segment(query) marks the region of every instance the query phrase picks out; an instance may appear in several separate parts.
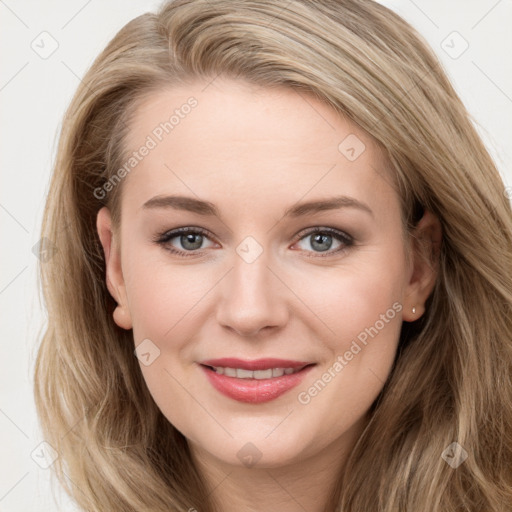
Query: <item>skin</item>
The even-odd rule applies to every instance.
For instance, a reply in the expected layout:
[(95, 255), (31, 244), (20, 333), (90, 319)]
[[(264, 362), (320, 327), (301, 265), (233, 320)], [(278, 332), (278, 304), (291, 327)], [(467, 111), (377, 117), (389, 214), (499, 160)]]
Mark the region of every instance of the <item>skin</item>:
[[(120, 232), (113, 231), (107, 207), (98, 212), (97, 227), (107, 263), (107, 286), (118, 303), (113, 319), (123, 329), (133, 329), (135, 347), (148, 338), (161, 351), (159, 356), (140, 370), (155, 401), (168, 420), (187, 437), (194, 459), (212, 490), (211, 496), (223, 511), (322, 511), (347, 457), (367, 423), (368, 410), (383, 387), (395, 356), (401, 323), (419, 318), (436, 279), (436, 267), (421, 259), (415, 245), (403, 234), (399, 199), (383, 153), (365, 132), (313, 97), (287, 89), (267, 89), (219, 78), (209, 85), (198, 82), (187, 87), (162, 90), (152, 95), (137, 111), (125, 146), (131, 151), (138, 149), (161, 121), (193, 95), (199, 104), (124, 178)], [(251, 359), (274, 357), (317, 363), (301, 384), (276, 399), (262, 404), (241, 403), (221, 394), (211, 386), (197, 362), (216, 357)], [(298, 395), (312, 386), (351, 345), (352, 341), (396, 303), (402, 308), (307, 405), (299, 402)], [(153, 241), (160, 233), (185, 226), (201, 227), (210, 233), (191, 257), (178, 256)], [(141, 206), (156, 195), (182, 194), (214, 203), (220, 211), (221, 219), (169, 208), (145, 210)], [(297, 218), (283, 218), (285, 209), (297, 203), (344, 194), (366, 204), (373, 213), (352, 207), (307, 214)], [(439, 221), (428, 211), (416, 228), (415, 238), (436, 249), (441, 237)], [(354, 237), (354, 245), (346, 246), (334, 237), (318, 247), (312, 234), (300, 233), (311, 227), (331, 227)], [(337, 147), (351, 133), (365, 144), (365, 150), (352, 162)], [(263, 252), (249, 264), (235, 250), (248, 235), (256, 239)], [(250, 441), (262, 457), (250, 468), (236, 454)], [(177, 235), (166, 244), (184, 252), (188, 249)]]

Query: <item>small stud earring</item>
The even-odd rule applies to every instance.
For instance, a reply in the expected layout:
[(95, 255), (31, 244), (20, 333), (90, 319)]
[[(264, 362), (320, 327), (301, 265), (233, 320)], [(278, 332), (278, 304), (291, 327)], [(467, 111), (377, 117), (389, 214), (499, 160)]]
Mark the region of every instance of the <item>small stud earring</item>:
[(415, 314), (416, 312), (416, 308), (414, 307), (412, 307), (412, 313)]

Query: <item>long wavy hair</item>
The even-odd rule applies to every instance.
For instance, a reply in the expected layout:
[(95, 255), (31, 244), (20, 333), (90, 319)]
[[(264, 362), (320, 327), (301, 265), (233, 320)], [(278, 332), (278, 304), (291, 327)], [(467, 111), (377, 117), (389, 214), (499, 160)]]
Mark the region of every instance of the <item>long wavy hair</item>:
[[(102, 205), (110, 208), (115, 226), (119, 226), (122, 182), (101, 200), (95, 191), (111, 179), (125, 160), (124, 141), (137, 105), (153, 91), (221, 76), (269, 87), (283, 86), (312, 94), (365, 130), (386, 152), (397, 184), (405, 227), (410, 232), (418, 208), (430, 209), (440, 220), (443, 232), (437, 281), (421, 320), (403, 325), (395, 363), (380, 395), (372, 406), (370, 421), (354, 447), (326, 507), (326, 512), (411, 512), (510, 512), (512, 501), (512, 212), (497, 168), (474, 128), (474, 123), (450, 83), (436, 56), (419, 34), (392, 10), (370, 0), (236, 0), (179, 0), (163, 3), (158, 12), (141, 15), (122, 28), (90, 67), (65, 114), (42, 225), (42, 235), (53, 250), (53, 257), (41, 259), (39, 278), (49, 318), (36, 357), (34, 390), (37, 412), (45, 439), (59, 454), (51, 468), (66, 491), (85, 511), (98, 512), (218, 511), (193, 460), (185, 437), (162, 415), (146, 387), (134, 349), (133, 333), (118, 327), (111, 316), (117, 304), (107, 290), (105, 259), (96, 229), (96, 216)], [(455, 469), (442, 458), (443, 451), (455, 441), (467, 452), (467, 459)]]

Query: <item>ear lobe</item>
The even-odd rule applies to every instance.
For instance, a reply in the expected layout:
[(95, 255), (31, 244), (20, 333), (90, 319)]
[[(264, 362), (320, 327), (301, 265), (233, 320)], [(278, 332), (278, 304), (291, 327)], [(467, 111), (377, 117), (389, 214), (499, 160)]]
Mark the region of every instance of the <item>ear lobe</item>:
[(404, 321), (414, 321), (420, 318), (425, 310), (425, 304), (433, 289), (438, 275), (439, 261), (442, 239), (442, 230), (440, 221), (432, 212), (425, 210), (424, 214), (411, 235), (412, 239), (412, 253), (413, 269), (410, 280), (407, 286), (403, 317)]
[(107, 287), (111, 295), (116, 301), (119, 304), (113, 314), (113, 317), (117, 325), (125, 329), (132, 329), (132, 324), (129, 312), (121, 265), (120, 252), (117, 246), (114, 234), (112, 230), (112, 224), (110, 211), (107, 207), (103, 207), (98, 211), (96, 225), (98, 234), (104, 251), (106, 267), (106, 281)]

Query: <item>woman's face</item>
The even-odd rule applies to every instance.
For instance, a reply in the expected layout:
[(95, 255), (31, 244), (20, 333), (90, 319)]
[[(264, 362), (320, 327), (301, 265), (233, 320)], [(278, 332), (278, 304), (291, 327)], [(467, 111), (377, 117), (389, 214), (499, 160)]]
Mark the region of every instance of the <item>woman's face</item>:
[[(209, 85), (205, 83), (157, 92), (137, 110), (127, 142), (129, 171), (123, 182), (120, 235), (109, 250), (109, 211), (104, 207), (98, 217), (98, 227), (108, 262), (109, 288), (119, 304), (114, 320), (123, 328), (132, 328), (143, 377), (160, 410), (197, 450), (226, 464), (269, 467), (295, 462), (329, 449), (340, 450), (361, 432), (369, 408), (381, 390), (394, 360), (402, 320), (407, 320), (415, 299), (412, 266), (407, 263), (399, 200), (381, 152), (358, 126), (339, 117), (333, 110), (311, 96), (288, 89), (267, 89), (219, 78)], [(215, 375), (210, 366), (234, 368)], [(240, 361), (211, 362), (224, 357)], [(187, 227), (188, 235), (175, 231)], [(288, 362), (265, 361), (274, 358)]]

